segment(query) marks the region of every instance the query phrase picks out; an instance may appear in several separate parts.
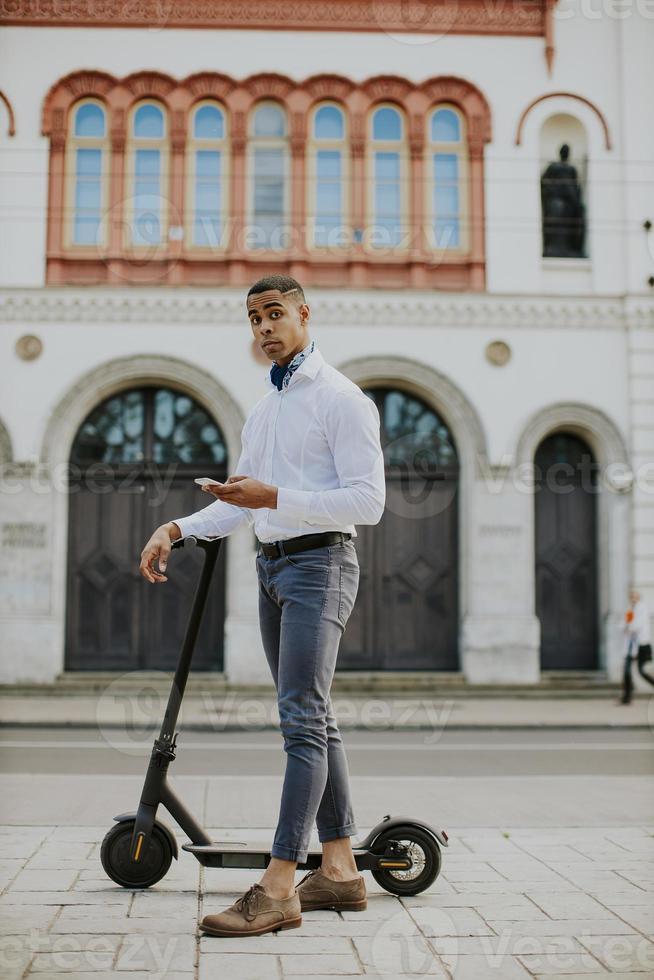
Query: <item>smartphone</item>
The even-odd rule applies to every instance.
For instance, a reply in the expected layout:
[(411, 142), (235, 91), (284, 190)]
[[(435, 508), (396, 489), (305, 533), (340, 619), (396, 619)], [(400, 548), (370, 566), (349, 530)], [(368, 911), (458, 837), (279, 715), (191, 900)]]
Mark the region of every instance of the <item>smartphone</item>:
[(209, 478), (205, 477), (201, 477), (194, 480), (195, 483), (202, 487), (211, 485), (216, 486), (224, 486), (225, 484), (219, 481)]

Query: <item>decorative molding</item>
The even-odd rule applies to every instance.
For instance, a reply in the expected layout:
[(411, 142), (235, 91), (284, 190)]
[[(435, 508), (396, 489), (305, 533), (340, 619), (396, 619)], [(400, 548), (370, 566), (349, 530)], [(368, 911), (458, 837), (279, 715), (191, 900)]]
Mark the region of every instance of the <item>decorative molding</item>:
[(629, 455), (626, 446), (626, 441), (613, 421), (600, 410), (590, 405), (570, 402), (544, 406), (533, 415), (524, 427), (519, 437), (516, 450), (516, 465), (522, 465), (533, 461), (538, 446), (544, 438), (556, 431), (566, 431), (573, 432), (589, 443), (597, 461), (602, 466), (614, 464), (628, 465)]
[(4, 92), (0, 91), (0, 100), (4, 105), (7, 112), (8, 120), (7, 137), (13, 137), (16, 135), (15, 120), (15, 116), (12, 104)]
[(143, 384), (154, 382), (165, 383), (187, 393), (200, 402), (213, 418), (219, 421), (225, 439), (230, 460), (238, 459), (240, 451), (240, 433), (245, 420), (243, 411), (213, 375), (183, 360), (169, 356), (138, 355), (116, 359), (101, 365), (84, 374), (66, 393), (50, 415), (43, 437), (40, 456), (41, 462), (47, 467), (60, 460), (68, 458), (78, 429), (90, 411), (104, 399), (121, 390)]
[(5, 467), (13, 461), (13, 454), (11, 440), (9, 433), (4, 423), (0, 419), (0, 466)]
[(538, 104), (546, 100), (559, 97), (566, 98), (578, 101), (585, 105), (595, 113), (599, 120), (604, 133), (605, 145), (606, 150), (612, 150), (612, 142), (608, 125), (605, 117), (599, 108), (592, 102), (588, 99), (575, 93), (563, 91), (558, 91), (539, 96), (533, 100), (523, 111), (521, 115), (517, 126), (515, 140), (515, 145), (519, 146), (521, 143), (524, 126), (527, 117), (533, 108)]
[(26, 361), (31, 361), (37, 359), (41, 354), (43, 350), (43, 342), (39, 337), (33, 334), (27, 334), (20, 337), (15, 344), (15, 352), (20, 359)]
[[(313, 322), (317, 325), (371, 327), (396, 323), (427, 328), (487, 328), (496, 330), (599, 329), (622, 331), (630, 328), (654, 330), (654, 299), (633, 297), (563, 297), (444, 293), (426, 295), (418, 291), (388, 290), (389, 295), (352, 289), (346, 293), (315, 289), (308, 293)], [(183, 323), (188, 326), (205, 323), (230, 324), (241, 322), (244, 316), (244, 294), (242, 290), (186, 287), (182, 289), (102, 287), (76, 287), (47, 287), (39, 289), (5, 289), (0, 292), (0, 322), (22, 324), (57, 322), (107, 323), (111, 322), (148, 323)]]
[(314, 30), (323, 31), (459, 34), (542, 36), (546, 34), (547, 0), (518, 0), (511, 4), (490, 4), (480, 0), (444, 0), (426, 5), (423, 0), (319, 0), (303, 4), (290, 0), (259, 0), (255, 3), (214, 0), (209, 3), (185, 0), (162, 4), (159, 0), (136, 0), (118, 5), (89, 0), (69, 0), (64, 5), (58, 0), (0, 0), (0, 23), (23, 26), (72, 27), (89, 26), (167, 28)]
[(338, 365), (338, 369), (357, 384), (371, 387), (385, 385), (397, 388), (399, 384), (405, 383), (408, 389), (423, 401), (432, 406), (443, 419), (453, 437), (463, 480), (465, 473), (481, 478), (484, 464), (488, 457), (486, 436), (477, 411), (463, 392), (451, 379), (434, 368), (402, 356), (384, 357), (370, 356), (351, 360)]

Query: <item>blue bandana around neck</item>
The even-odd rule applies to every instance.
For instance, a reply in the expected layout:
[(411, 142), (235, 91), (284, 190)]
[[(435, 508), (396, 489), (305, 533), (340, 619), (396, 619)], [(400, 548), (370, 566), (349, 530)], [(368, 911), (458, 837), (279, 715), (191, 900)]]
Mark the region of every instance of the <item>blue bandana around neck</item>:
[(299, 366), (314, 349), (316, 340), (312, 340), (309, 345), (295, 355), (288, 365), (282, 366), (274, 362), (270, 372), (270, 379), (277, 389), (281, 391), (282, 387), (287, 388), (292, 375)]

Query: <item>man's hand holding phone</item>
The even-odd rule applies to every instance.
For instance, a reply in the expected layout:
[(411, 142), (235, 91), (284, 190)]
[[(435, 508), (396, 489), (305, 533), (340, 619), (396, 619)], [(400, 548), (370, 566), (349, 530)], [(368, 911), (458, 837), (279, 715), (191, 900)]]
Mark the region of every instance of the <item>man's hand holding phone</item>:
[(196, 484), (201, 485), (203, 491), (211, 493), (217, 498), (234, 505), (254, 509), (265, 507), (276, 509), (277, 505), (277, 487), (272, 486), (245, 475), (232, 475), (223, 483), (204, 477), (195, 479)]

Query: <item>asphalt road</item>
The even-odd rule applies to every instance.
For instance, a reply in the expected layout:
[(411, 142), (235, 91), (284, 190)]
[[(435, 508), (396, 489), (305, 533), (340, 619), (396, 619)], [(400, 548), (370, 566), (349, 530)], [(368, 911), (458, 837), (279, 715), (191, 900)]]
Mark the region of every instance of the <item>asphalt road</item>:
[[(650, 823), (654, 814), (654, 755), (650, 730), (479, 730), (469, 731), (349, 731), (344, 733), (355, 810), (360, 829), (374, 826), (385, 813), (419, 815), (444, 828), (481, 827), (587, 827), (642, 826)], [(0, 825), (28, 825), (105, 826), (118, 813), (133, 811), (138, 802), (154, 736), (131, 738), (122, 730), (19, 728), (0, 728)], [(286, 759), (279, 730), (251, 732), (180, 733), (177, 758), (169, 770), (171, 785), (206, 828), (234, 828), (240, 832), (276, 826)]]
[[(385, 778), (411, 777), (568, 776), (641, 776), (654, 774), (654, 740), (648, 731), (528, 730), (445, 731), (436, 738), (431, 732), (401, 731), (366, 732), (350, 731), (343, 734), (351, 775)], [(120, 730), (32, 729), (1, 728), (0, 733), (0, 772), (81, 775), (142, 775), (151, 749), (153, 736), (130, 738)], [(178, 754), (169, 771), (176, 776), (282, 776), (286, 765), (281, 734), (276, 731), (257, 732), (180, 733), (178, 740)]]

